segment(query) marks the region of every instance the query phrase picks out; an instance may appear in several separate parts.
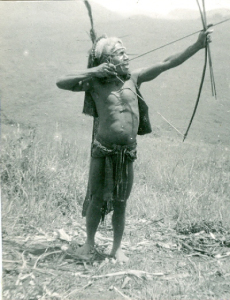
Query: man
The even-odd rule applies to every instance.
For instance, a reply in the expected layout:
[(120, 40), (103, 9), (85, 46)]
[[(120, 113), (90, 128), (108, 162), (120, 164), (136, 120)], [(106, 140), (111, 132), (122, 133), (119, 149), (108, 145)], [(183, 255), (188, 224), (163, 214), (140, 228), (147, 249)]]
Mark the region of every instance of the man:
[(152, 80), (165, 71), (180, 65), (200, 50), (205, 47), (206, 43), (210, 41), (210, 36), (211, 31), (201, 31), (196, 42), (181, 53), (172, 56), (157, 64), (135, 70), (130, 72), (129, 67), (129, 59), (121, 40), (117, 38), (112, 38), (102, 37), (96, 41), (90, 53), (89, 60), (88, 69), (83, 71), (79, 71), (72, 75), (67, 75), (57, 81), (58, 88), (79, 92), (84, 90), (94, 103), (99, 122), (96, 134), (92, 144), (91, 161), (89, 176), (89, 192), (90, 200), (86, 212), (86, 218), (87, 238), (85, 244), (77, 250), (77, 254), (88, 255), (94, 247), (94, 237), (102, 215), (113, 210), (112, 222), (114, 233), (114, 240), (111, 255), (121, 262), (125, 262), (129, 259), (123, 252), (121, 248), (121, 242), (124, 230), (125, 222), (125, 215), (126, 203), (131, 191), (133, 180), (133, 162), (136, 157), (136, 137), (140, 128), (140, 105), (139, 101), (140, 95), (137, 88), (144, 82)]

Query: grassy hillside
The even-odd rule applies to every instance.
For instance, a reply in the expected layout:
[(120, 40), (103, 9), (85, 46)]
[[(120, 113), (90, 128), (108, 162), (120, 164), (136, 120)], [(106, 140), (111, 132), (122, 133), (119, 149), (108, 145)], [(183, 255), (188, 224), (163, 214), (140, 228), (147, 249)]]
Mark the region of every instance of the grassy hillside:
[(215, 145), (182, 143), (162, 138), (154, 138), (150, 135), (139, 139), (138, 148), (138, 159), (135, 163), (135, 181), (127, 208), (126, 228), (122, 244), (123, 249), (130, 258), (129, 264), (121, 265), (108, 255), (111, 248), (112, 234), (110, 219), (112, 215), (107, 216), (105, 224), (101, 224), (96, 237), (96, 251), (89, 261), (75, 254), (76, 247), (83, 244), (85, 239), (85, 218), (80, 217), (87, 185), (89, 157), (89, 147), (85, 146), (81, 131), (77, 130), (79, 136), (75, 142), (71, 142), (59, 132), (46, 127), (41, 136), (32, 129), (26, 130), (19, 127), (10, 134), (4, 136), (1, 160), (3, 248), (3, 297), (8, 300), (21, 299), (45, 299), (49, 300), (66, 299), (70, 300), (121, 299), (128, 297), (135, 300), (164, 299), (230, 299), (229, 275), (230, 263), (229, 259), (230, 233), (229, 227), (230, 221), (229, 151)]
[[(67, 135), (75, 138), (75, 132), (79, 130), (84, 138), (90, 131), (91, 120), (81, 114), (83, 99), (83, 95), (59, 90), (55, 84), (57, 77), (75, 70), (85, 68), (87, 60), (87, 52), (91, 45), (88, 35), (89, 29), (89, 22), (87, 12), (82, 2), (56, 2), (0, 2), (2, 14), (1, 23), (1, 56), (2, 60), (1, 71), (2, 123), (19, 123), (25, 126), (32, 125), (38, 128), (59, 126)], [(142, 86), (142, 92), (150, 107), (150, 112), (155, 134), (166, 135), (177, 139), (177, 133), (168, 126), (159, 116), (157, 110), (184, 133), (195, 102), (202, 70), (203, 56), (201, 52), (179, 68), (172, 70), (153, 81)], [(230, 60), (227, 23), (215, 28), (212, 47), (213, 61), (218, 97), (218, 102), (211, 97), (209, 77), (207, 73), (200, 104), (188, 139), (198, 142), (202, 140), (211, 143), (228, 143), (230, 122), (229, 79), (228, 64)], [(123, 39), (131, 56), (150, 50), (201, 28), (200, 19), (180, 21), (153, 19), (142, 16), (136, 16), (125, 18), (110, 12), (94, 3), (93, 8), (96, 28), (99, 34), (105, 32), (109, 35), (125, 36)], [(154, 63), (165, 58), (175, 52), (182, 50), (195, 40), (195, 36), (133, 61), (130, 65), (132, 69)], [(212, 22), (220, 21), (217, 17)]]
[[(88, 36), (89, 22), (86, 10), (81, 1), (47, 1), (41, 2), (0, 2), (1, 62), (2, 132), (1, 178), (2, 190), (3, 297), (10, 300), (21, 299), (93, 299), (132, 299), (136, 300), (163, 299), (230, 299), (229, 275), (230, 217), (230, 188), (229, 184), (230, 172), (229, 130), (230, 126), (229, 41), (226, 23), (215, 29), (212, 46), (213, 60), (218, 96), (217, 101), (211, 97), (209, 77), (206, 77), (200, 105), (187, 140), (183, 144), (181, 137), (156, 113), (159, 112), (184, 133), (195, 102), (201, 75), (204, 55), (201, 51), (182, 66), (142, 86), (141, 90), (150, 108), (150, 113), (154, 133), (138, 138), (138, 159), (135, 163), (135, 176), (133, 189), (128, 203), (126, 226), (122, 247), (131, 260), (128, 264), (121, 265), (106, 254), (111, 250), (112, 233), (109, 215), (96, 236), (96, 249), (90, 261), (76, 255), (74, 250), (85, 241), (85, 220), (81, 216), (82, 205), (86, 192), (89, 166), (92, 119), (81, 114), (84, 94), (59, 90), (55, 83), (58, 76), (85, 68), (90, 41)], [(122, 36), (131, 57), (198, 30), (201, 25), (198, 19), (183, 21), (153, 19), (141, 16), (123, 18), (93, 4), (96, 27), (99, 33)], [(131, 62), (132, 69), (157, 62), (186, 47), (197, 38), (193, 37)], [(221, 20), (213, 17), (212, 22)]]

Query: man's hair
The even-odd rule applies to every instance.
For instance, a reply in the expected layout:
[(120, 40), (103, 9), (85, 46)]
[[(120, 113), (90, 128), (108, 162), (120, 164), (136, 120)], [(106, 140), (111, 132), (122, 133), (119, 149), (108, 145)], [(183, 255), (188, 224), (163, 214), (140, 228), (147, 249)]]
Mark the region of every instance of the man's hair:
[(111, 56), (114, 49), (117, 43), (120, 43), (122, 46), (122, 42), (119, 38), (115, 37), (111, 37), (109, 38), (105, 35), (103, 35), (97, 39), (94, 44), (91, 50), (90, 51), (88, 61), (88, 68), (96, 67), (97, 66), (104, 62), (106, 62), (109, 57), (110, 56)]
[(107, 38), (107, 36), (105, 35), (103, 35), (97, 39), (93, 45), (89, 52), (88, 63), (87, 67), (90, 68), (98, 66), (100, 64), (99, 60), (95, 57), (95, 49), (97, 45), (98, 42), (102, 39)]

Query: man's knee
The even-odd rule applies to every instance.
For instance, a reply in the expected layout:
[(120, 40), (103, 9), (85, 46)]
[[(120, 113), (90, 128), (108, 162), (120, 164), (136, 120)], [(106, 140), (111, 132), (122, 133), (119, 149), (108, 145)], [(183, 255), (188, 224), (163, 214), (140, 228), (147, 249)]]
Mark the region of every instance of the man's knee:
[(100, 211), (103, 205), (103, 197), (101, 197), (97, 195), (91, 195), (91, 198), (88, 209), (87, 208), (87, 213), (85, 214), (92, 214), (94, 211), (95, 213)]

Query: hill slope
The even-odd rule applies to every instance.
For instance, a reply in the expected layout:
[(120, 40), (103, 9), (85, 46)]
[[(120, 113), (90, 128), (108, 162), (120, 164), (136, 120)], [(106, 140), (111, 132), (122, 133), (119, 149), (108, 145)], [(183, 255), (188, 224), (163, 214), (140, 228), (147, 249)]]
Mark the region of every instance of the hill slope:
[[(61, 75), (85, 68), (87, 60), (87, 52), (91, 45), (88, 34), (89, 30), (89, 21), (87, 12), (82, 2), (58, 2), (1, 2), (0, 7), (2, 15), (0, 27), (2, 48), (0, 53), (2, 60), (1, 70), (2, 118), (2, 123), (17, 123), (36, 126), (38, 128), (47, 128), (54, 127), (58, 124), (74, 138), (76, 131), (80, 130), (83, 139), (91, 131), (90, 127), (92, 123), (91, 119), (81, 114), (84, 94), (61, 91), (55, 86), (56, 79)], [(184, 133), (192, 112), (199, 85), (204, 57), (202, 51), (182, 66), (170, 71), (153, 81), (143, 85), (141, 89), (144, 96), (149, 105), (154, 130), (153, 134), (160, 133), (176, 137), (177, 133), (162, 120), (157, 113), (157, 110)], [(212, 47), (213, 61), (218, 97), (218, 102), (211, 97), (209, 76), (207, 72), (200, 105), (189, 135), (190, 140), (203, 140), (213, 143), (220, 142), (225, 144), (229, 143), (230, 113), (230, 103), (229, 98), (230, 92), (228, 67), (230, 60), (229, 49), (230, 45), (226, 23), (215, 28)], [(126, 45), (131, 58), (135, 55), (151, 50), (168, 42), (200, 29), (200, 20), (166, 20), (154, 19), (142, 16), (136, 16), (125, 18), (111, 12), (93, 3), (93, 8), (96, 28), (99, 34), (106, 32), (109, 35), (124, 36), (123, 40)], [(167, 57), (175, 52), (180, 51), (196, 40), (196, 36), (187, 39), (133, 61), (130, 65), (132, 69), (154, 63)], [(216, 15), (214, 22), (219, 21)]]

